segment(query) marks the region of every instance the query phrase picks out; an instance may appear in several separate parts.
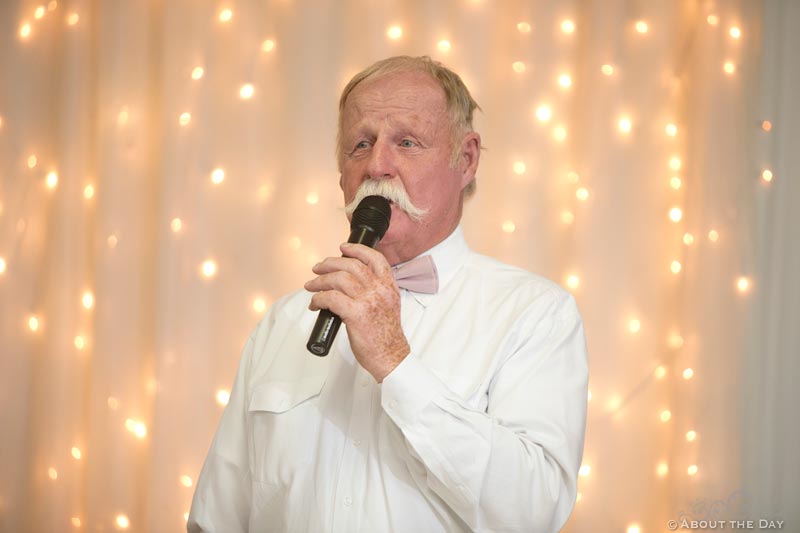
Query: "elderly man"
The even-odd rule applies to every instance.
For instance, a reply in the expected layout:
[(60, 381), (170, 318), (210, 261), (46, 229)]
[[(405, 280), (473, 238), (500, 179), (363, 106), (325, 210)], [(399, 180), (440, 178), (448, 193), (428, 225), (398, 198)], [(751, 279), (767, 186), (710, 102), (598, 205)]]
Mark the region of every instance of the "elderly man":
[[(565, 523), (575, 502), (577, 473), (581, 461), (586, 415), (587, 357), (581, 320), (572, 296), (550, 281), (475, 253), (468, 248), (459, 225), (464, 199), (472, 192), (481, 149), (480, 137), (471, 126), (476, 104), (458, 75), (428, 58), (395, 57), (378, 62), (355, 76), (341, 95), (337, 152), (341, 186), (349, 215), (362, 198), (375, 193), (391, 200), (391, 225), (375, 250), (360, 244), (343, 244), (341, 257), (329, 257), (312, 268), (315, 275), (302, 290), (277, 301), (247, 340), (232, 392), (198, 482), (188, 523), (189, 531), (352, 532), (558, 531)], [(338, 314), (345, 325), (327, 357), (315, 357), (305, 347), (319, 308)], [(428, 283), (408, 289), (392, 273), (412, 260), (428, 269)]]

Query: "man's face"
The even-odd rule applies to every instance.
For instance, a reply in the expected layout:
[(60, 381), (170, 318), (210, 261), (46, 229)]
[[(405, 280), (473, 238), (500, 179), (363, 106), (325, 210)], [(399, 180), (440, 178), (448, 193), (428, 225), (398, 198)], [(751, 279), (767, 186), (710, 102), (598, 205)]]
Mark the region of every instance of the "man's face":
[(479, 137), (473, 132), (465, 137), (474, 139), (474, 154), (460, 158), (454, 169), (450, 165), (452, 147), (444, 91), (434, 80), (424, 73), (400, 72), (361, 82), (349, 95), (342, 116), (340, 182), (346, 204), (352, 201), (360, 185), (366, 180), (395, 180), (403, 186), (413, 204), (428, 212), (418, 223), (393, 204), (390, 228), (377, 248), (385, 255), (391, 265), (410, 259), (446, 238), (460, 220), (462, 208), (462, 190), (474, 175), (477, 164)]

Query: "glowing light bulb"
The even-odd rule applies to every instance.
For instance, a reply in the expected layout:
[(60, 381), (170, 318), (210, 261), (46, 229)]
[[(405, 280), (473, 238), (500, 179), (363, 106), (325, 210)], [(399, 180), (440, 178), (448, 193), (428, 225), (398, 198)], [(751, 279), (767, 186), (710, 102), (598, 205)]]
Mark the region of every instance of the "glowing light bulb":
[(723, 71), (727, 74), (732, 75), (736, 70), (736, 66), (734, 62), (729, 60), (723, 63)]
[(562, 223), (567, 224), (572, 224), (574, 221), (575, 217), (573, 213), (570, 211), (566, 210), (561, 212), (561, 219)]
[(80, 528), (82, 523), (79, 517), (71, 517), (71, 522), (72, 526), (76, 528)]
[(232, 9), (226, 8), (220, 11), (218, 16), (218, 20), (223, 23), (227, 23), (228, 22), (232, 19), (233, 15)]
[(717, 26), (719, 23), (719, 17), (715, 14), (709, 14), (706, 19), (708, 24), (712, 26)]
[(645, 34), (648, 32), (649, 28), (647, 22), (643, 21), (644, 20), (640, 20), (635, 23), (635, 31), (641, 34)]
[(94, 298), (93, 293), (89, 290), (85, 290), (82, 295), (81, 301), (84, 308), (88, 310), (94, 306)]
[(41, 5), (35, 9), (34, 16), (34, 18), (38, 20), (43, 18), (46, 12), (46, 10), (45, 6)]
[(570, 75), (565, 73), (558, 76), (558, 84), (561, 88), (566, 89), (570, 88), (572, 85), (572, 80)]
[(693, 476), (697, 474), (698, 473), (698, 469), (697, 465), (690, 465), (687, 469), (687, 471), (688, 475)]
[(82, 455), (81, 450), (77, 447), (73, 446), (71, 449), (71, 454), (74, 459), (79, 460), (81, 459)]
[(227, 390), (221, 389), (216, 392), (215, 398), (218, 404), (222, 406), (226, 406), (229, 402), (230, 396), (230, 392)]
[(262, 42), (261, 46), (261, 50), (266, 53), (272, 52), (275, 48), (276, 44), (274, 40), (272, 39), (267, 39)]
[(306, 196), (305, 200), (308, 204), (312, 205), (316, 205), (319, 201), (319, 196), (317, 192), (313, 191), (310, 191)]
[(635, 523), (628, 525), (627, 530), (626, 528), (626, 533), (641, 533), (641, 529), (639, 525)]
[(717, 242), (719, 238), (719, 233), (715, 230), (713, 229), (708, 232), (708, 239), (713, 242)]
[(146, 426), (143, 422), (128, 418), (125, 423), (125, 426), (128, 431), (134, 434), (137, 438), (142, 439), (146, 436), (147, 432)]
[(562, 125), (557, 125), (553, 130), (553, 138), (558, 142), (562, 142), (566, 140), (567, 136), (567, 132), (566, 128)]
[(670, 270), (673, 274), (677, 274), (681, 272), (682, 267), (681, 263), (677, 260), (673, 260), (670, 265)]
[(549, 105), (545, 104), (541, 104), (543, 105), (538, 106), (535, 112), (537, 118), (540, 122), (545, 123), (549, 121), (552, 117), (552, 110)]
[(766, 169), (762, 171), (761, 176), (762, 180), (767, 183), (771, 182), (773, 178), (773, 174), (771, 170), (767, 169)]
[(78, 350), (82, 350), (86, 347), (86, 342), (83, 336), (79, 335), (74, 338), (74, 345)]
[(194, 80), (198, 80), (202, 78), (204, 74), (204, 68), (200, 66), (195, 66), (197, 67), (194, 67), (191, 73), (191, 78)]
[(684, 380), (689, 380), (694, 376), (694, 372), (692, 368), (687, 368), (682, 372), (682, 376)]
[(742, 34), (741, 29), (738, 27), (734, 26), (729, 29), (729, 35), (734, 39), (740, 39)]
[(667, 372), (667, 371), (666, 367), (662, 366), (658, 366), (655, 370), (654, 372), (654, 376), (658, 379), (662, 379), (666, 376)]
[(631, 333), (634, 334), (639, 332), (641, 328), (641, 322), (637, 319), (635, 318), (628, 321), (628, 328)]
[(66, 21), (67, 25), (70, 26), (74, 26), (78, 23), (80, 18), (78, 13), (72, 12), (67, 16)]
[(26, 40), (30, 37), (31, 33), (31, 27), (30, 23), (25, 22), (20, 26), (19, 31), (19, 36), (22, 40)]
[(526, 70), (526, 65), (524, 62), (520, 61), (516, 61), (512, 63), (512, 70), (517, 73), (524, 73)]
[(658, 464), (656, 469), (656, 473), (658, 477), (662, 478), (668, 475), (669, 469), (668, 465), (666, 462), (662, 462)]
[(130, 522), (127, 516), (123, 514), (118, 514), (115, 519), (116, 526), (121, 529), (126, 529), (130, 526)]
[(241, 86), (239, 93), (240, 98), (244, 100), (251, 99), (254, 93), (254, 85), (248, 83)]
[(28, 325), (29, 329), (33, 332), (37, 332), (40, 328), (40, 321), (38, 317), (34, 315), (31, 315), (28, 319)]
[(185, 126), (189, 124), (191, 120), (191, 115), (189, 112), (185, 112), (180, 115), (179, 119), (179, 123), (181, 126)]
[(517, 30), (521, 33), (529, 33), (531, 30), (531, 25), (527, 22), (519, 22), (517, 25)]
[(601, 71), (604, 75), (609, 76), (613, 75), (615, 70), (613, 66), (610, 64), (603, 64), (601, 67)]
[(4, 274), (6, 270), (7, 266), (7, 264), (4, 258), (2, 257), (0, 257), (0, 274)]
[(192, 486), (193, 485), (193, 481), (191, 477), (187, 475), (181, 475), (179, 480), (181, 485), (188, 488)]
[(579, 475), (583, 477), (587, 477), (590, 475), (591, 471), (591, 466), (588, 464), (582, 464), (579, 469)]
[(444, 39), (442, 40), (441, 40), (437, 43), (437, 47), (440, 51), (445, 53), (451, 50), (451, 44), (448, 40)]
[(688, 442), (692, 442), (696, 440), (697, 434), (694, 430), (689, 430), (685, 435), (685, 437)]
[(256, 297), (252, 303), (252, 309), (257, 313), (263, 313), (266, 309), (266, 303), (265, 299), (260, 297)]
[(744, 276), (742, 276), (737, 279), (736, 284), (737, 289), (740, 293), (744, 293), (748, 291), (750, 287), (750, 279)]
[(57, 186), (58, 182), (58, 176), (56, 172), (52, 171), (47, 174), (46, 179), (46, 184), (47, 188), (52, 189), (53, 189)]
[(679, 222), (682, 218), (683, 214), (681, 209), (678, 207), (674, 207), (670, 209), (669, 214), (669, 219), (673, 222)]
[(684, 234), (682, 239), (684, 244), (687, 246), (689, 246), (693, 244), (695, 239), (693, 235), (693, 234), (687, 232), (687, 233)]
[(667, 409), (663, 410), (662, 410), (659, 416), (661, 421), (664, 422), (668, 422), (671, 418), (671, 412)]
[(669, 168), (674, 171), (677, 171), (681, 169), (682, 165), (682, 161), (680, 157), (676, 156), (672, 156), (669, 161)]
[(576, 198), (580, 201), (584, 202), (588, 200), (589, 196), (589, 191), (585, 187), (581, 187), (576, 190)]
[(574, 33), (575, 29), (575, 22), (569, 19), (564, 19), (561, 23), (560, 27), (562, 32), (566, 34), (570, 34)]
[(188, 522), (189, 512), (184, 512), (183, 514), (184, 522)]
[(626, 116), (622, 116), (618, 121), (618, 128), (621, 133), (626, 135), (630, 133), (632, 129), (632, 123), (630, 118)]
[(225, 177), (225, 173), (224, 169), (218, 167), (213, 170), (211, 174), (211, 180), (215, 185), (219, 185), (224, 181)]
[(581, 501), (582, 499), (582, 494), (581, 492), (577, 492), (576, 497), (576, 503)]
[(682, 184), (682, 181), (680, 177), (674, 176), (672, 178), (671, 176), (669, 183), (670, 183), (670, 187), (675, 190), (679, 190)]
[(767, 132), (771, 131), (772, 127), (772, 123), (768, 120), (764, 120), (761, 124), (761, 127), (763, 131)]
[(94, 195), (95, 191), (94, 186), (90, 184), (89, 184), (84, 187), (84, 189), (83, 194), (85, 199), (87, 200), (91, 199)]
[(678, 129), (676, 124), (670, 123), (665, 126), (665, 134), (671, 137), (675, 137), (677, 134)]
[(401, 38), (403, 34), (402, 26), (397, 25), (393, 25), (388, 28), (386, 33), (387, 37), (391, 40), (397, 40)]
[(49, 468), (48, 469), (48, 476), (51, 480), (55, 481), (58, 477), (58, 473), (56, 469), (52, 467), (51, 467)]
[(514, 232), (516, 227), (514, 222), (511, 220), (507, 220), (502, 223), (502, 231), (509, 234)]
[(592, 396), (592, 394), (591, 390), (587, 390), (587, 402), (591, 402)]
[(31, 154), (28, 158), (27, 160), (27, 164), (28, 168), (33, 169), (37, 164), (37, 158), (35, 154)]
[(516, 161), (513, 165), (513, 172), (518, 175), (523, 175), (526, 171), (526, 164), (522, 161)]
[(572, 290), (576, 290), (580, 285), (580, 279), (578, 275), (574, 274), (571, 274), (567, 276), (566, 281), (566, 285)]
[(171, 230), (175, 233), (177, 233), (181, 231), (182, 227), (182, 221), (181, 219), (176, 217), (171, 220), (170, 224)]
[(212, 259), (206, 259), (201, 265), (201, 270), (202, 276), (207, 279), (211, 279), (216, 275), (217, 271), (217, 266), (216, 262)]
[(684, 344), (684, 340), (682, 336), (676, 332), (670, 334), (667, 342), (669, 347), (676, 350), (681, 348)]

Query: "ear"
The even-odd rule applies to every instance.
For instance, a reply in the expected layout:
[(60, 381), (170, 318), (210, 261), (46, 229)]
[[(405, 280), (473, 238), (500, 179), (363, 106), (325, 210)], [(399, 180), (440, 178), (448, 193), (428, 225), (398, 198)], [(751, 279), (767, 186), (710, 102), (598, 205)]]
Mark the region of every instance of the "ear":
[(481, 138), (479, 134), (473, 131), (468, 133), (463, 139), (459, 159), (459, 169), (462, 181), (461, 185), (462, 189), (473, 180), (476, 174), (479, 162), (481, 149)]

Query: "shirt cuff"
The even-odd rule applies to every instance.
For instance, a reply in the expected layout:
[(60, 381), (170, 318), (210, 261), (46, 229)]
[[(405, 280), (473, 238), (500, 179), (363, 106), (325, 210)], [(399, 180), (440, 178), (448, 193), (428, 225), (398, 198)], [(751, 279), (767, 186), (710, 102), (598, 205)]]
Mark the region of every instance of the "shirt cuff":
[(412, 352), (389, 374), (384, 379), (381, 386), (381, 406), (399, 427), (417, 422), (419, 413), (436, 397), (443, 395), (447, 389), (446, 385), (435, 376)]

